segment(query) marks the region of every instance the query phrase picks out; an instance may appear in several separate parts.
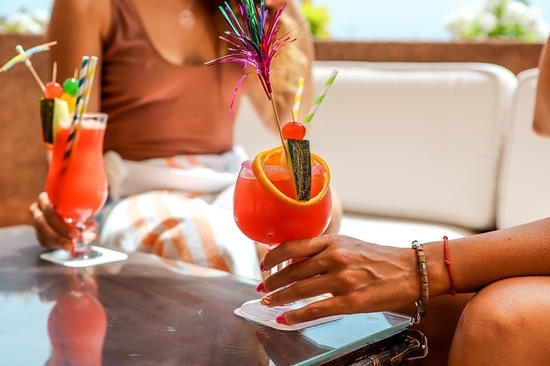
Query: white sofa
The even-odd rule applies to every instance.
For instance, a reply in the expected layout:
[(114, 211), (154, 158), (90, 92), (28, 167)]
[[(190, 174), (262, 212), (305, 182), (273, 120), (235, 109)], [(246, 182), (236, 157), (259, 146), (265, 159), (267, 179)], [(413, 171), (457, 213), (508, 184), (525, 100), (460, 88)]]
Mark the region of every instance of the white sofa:
[[(389, 63), (317, 61), (314, 66), (315, 89), (319, 90), (333, 69), (337, 69), (339, 74), (308, 128), (307, 138), (311, 141), (312, 150), (325, 158), (331, 166), (332, 184), (343, 202), (345, 214), (340, 233), (383, 244), (408, 247), (414, 238), (422, 242), (442, 239), (443, 234), (453, 238), (522, 223), (550, 215), (550, 196), (544, 188), (550, 186), (550, 140), (535, 135), (530, 126), (533, 114), (534, 96), (538, 70), (528, 70), (517, 76), (497, 65), (477, 63)], [(236, 141), (243, 145), (251, 156), (278, 143), (261, 125), (249, 103), (245, 101), (239, 112), (236, 133)]]

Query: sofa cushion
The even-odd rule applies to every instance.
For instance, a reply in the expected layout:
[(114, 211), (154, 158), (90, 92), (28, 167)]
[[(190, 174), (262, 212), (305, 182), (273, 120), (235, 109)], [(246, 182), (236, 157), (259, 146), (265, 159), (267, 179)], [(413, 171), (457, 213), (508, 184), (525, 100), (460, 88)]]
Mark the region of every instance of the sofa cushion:
[(360, 215), (350, 213), (346, 213), (343, 218), (340, 230), (340, 234), (379, 244), (405, 248), (410, 248), (413, 240), (417, 240), (422, 243), (434, 241), (441, 241), (444, 235), (451, 239), (473, 235), (477, 232), (460, 227), (430, 222), (383, 217)]
[(538, 69), (529, 69), (518, 74), (518, 85), (511, 112), (512, 120), (510, 128), (509, 139), (505, 153), (501, 180), (499, 205), (497, 215), (497, 224), (499, 228), (514, 226), (550, 216), (550, 195), (548, 189), (550, 185), (550, 139), (536, 134), (532, 128), (536, 88), (538, 77)]

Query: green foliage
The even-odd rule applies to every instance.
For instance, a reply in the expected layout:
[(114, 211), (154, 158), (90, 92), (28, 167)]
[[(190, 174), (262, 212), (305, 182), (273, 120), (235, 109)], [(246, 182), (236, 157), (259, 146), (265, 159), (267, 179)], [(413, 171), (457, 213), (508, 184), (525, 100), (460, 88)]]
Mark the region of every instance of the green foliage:
[(327, 39), (331, 37), (328, 31), (328, 26), (330, 22), (329, 12), (327, 8), (323, 6), (314, 5), (311, 1), (303, 1), (301, 7), (302, 12), (309, 24), (312, 33), (315, 38), (320, 39)]

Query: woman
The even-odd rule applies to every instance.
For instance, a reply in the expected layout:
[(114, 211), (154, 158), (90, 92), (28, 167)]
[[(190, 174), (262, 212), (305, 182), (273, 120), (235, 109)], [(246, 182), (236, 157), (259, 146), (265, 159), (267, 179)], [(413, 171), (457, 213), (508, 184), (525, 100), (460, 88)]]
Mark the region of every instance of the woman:
[[(110, 213), (103, 209), (104, 222), (101, 237), (102, 244), (122, 246), (125, 250), (143, 250), (174, 258), (231, 271), (246, 276), (257, 276), (257, 270), (249, 262), (256, 253), (254, 247), (231, 248), (234, 243), (242, 240), (229, 211), (231, 192), (213, 198), (211, 193), (220, 194), (220, 189), (187, 190), (181, 194), (161, 192), (171, 180), (170, 175), (157, 177), (158, 185), (143, 185), (139, 177), (119, 176), (134, 162), (159, 162), (168, 168), (179, 161), (206, 163), (215, 160), (215, 166), (231, 166), (225, 173), (235, 174), (243, 157), (234, 146), (233, 125), (241, 95), (246, 94), (253, 103), (267, 128), (274, 131), (276, 125), (271, 105), (255, 75), (250, 75), (240, 87), (232, 113), (228, 114), (235, 87), (245, 71), (236, 64), (215, 65), (206, 69), (204, 63), (227, 53), (228, 44), (218, 38), (228, 28), (218, 8), (224, 1), (166, 0), (152, 2), (148, 0), (55, 0), (47, 38), (59, 41), (51, 52), (51, 60), (57, 62), (58, 76), (72, 76), (83, 55), (98, 55), (99, 63), (88, 110), (108, 112), (109, 120), (105, 138), (106, 166), (109, 177), (111, 198), (128, 197), (116, 204)], [(275, 61), (272, 77), (278, 111), (290, 111), (297, 79), (304, 76), (307, 87), (304, 93), (304, 104), (311, 103), (311, 67), (313, 48), (308, 28), (295, 6), (290, 1), (281, 19), (279, 37), (289, 33), (298, 40), (287, 46)], [(30, 209), (34, 217), (37, 236), (42, 245), (52, 248), (70, 248), (76, 232), (56, 217), (46, 195), (42, 193)], [(282, 5), (282, 1), (271, 0), (265, 3), (272, 9)], [(338, 226), (339, 206), (335, 205), (334, 225)], [(141, 211), (135, 216), (136, 207), (153, 207)]]
[[(257, 287), (266, 296), (264, 303), (275, 306), (330, 292), (333, 297), (281, 315), (276, 321), (286, 324), (294, 324), (332, 315), (391, 310), (412, 314), (426, 312), (421, 324), (429, 342), (428, 365), (508, 365), (546, 365), (550, 357), (550, 316), (550, 217), (532, 223), (464, 238), (426, 243), (423, 247), (428, 278), (423, 278), (421, 259), (416, 250), (382, 246), (343, 236), (333, 235), (287, 242), (267, 253), (261, 265), (262, 271), (267, 271), (279, 263), (294, 258), (302, 259), (270, 276)], [(540, 74), (537, 91), (534, 130), (550, 137), (550, 48), (547, 44), (539, 59)], [(428, 283), (423, 287), (420, 280), (424, 280)]]

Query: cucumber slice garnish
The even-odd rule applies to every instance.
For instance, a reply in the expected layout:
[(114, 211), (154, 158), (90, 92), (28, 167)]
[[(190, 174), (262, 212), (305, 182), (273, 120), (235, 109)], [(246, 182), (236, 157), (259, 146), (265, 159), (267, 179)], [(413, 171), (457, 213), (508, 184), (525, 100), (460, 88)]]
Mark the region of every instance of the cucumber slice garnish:
[(42, 139), (45, 144), (53, 144), (54, 140), (53, 120), (54, 108), (55, 103), (53, 99), (41, 98), (40, 103), (40, 111), (42, 130)]
[(288, 149), (292, 169), (292, 173), (296, 186), (297, 199), (301, 201), (307, 201), (310, 199), (311, 191), (311, 160), (309, 140), (303, 140), (287, 139)]

